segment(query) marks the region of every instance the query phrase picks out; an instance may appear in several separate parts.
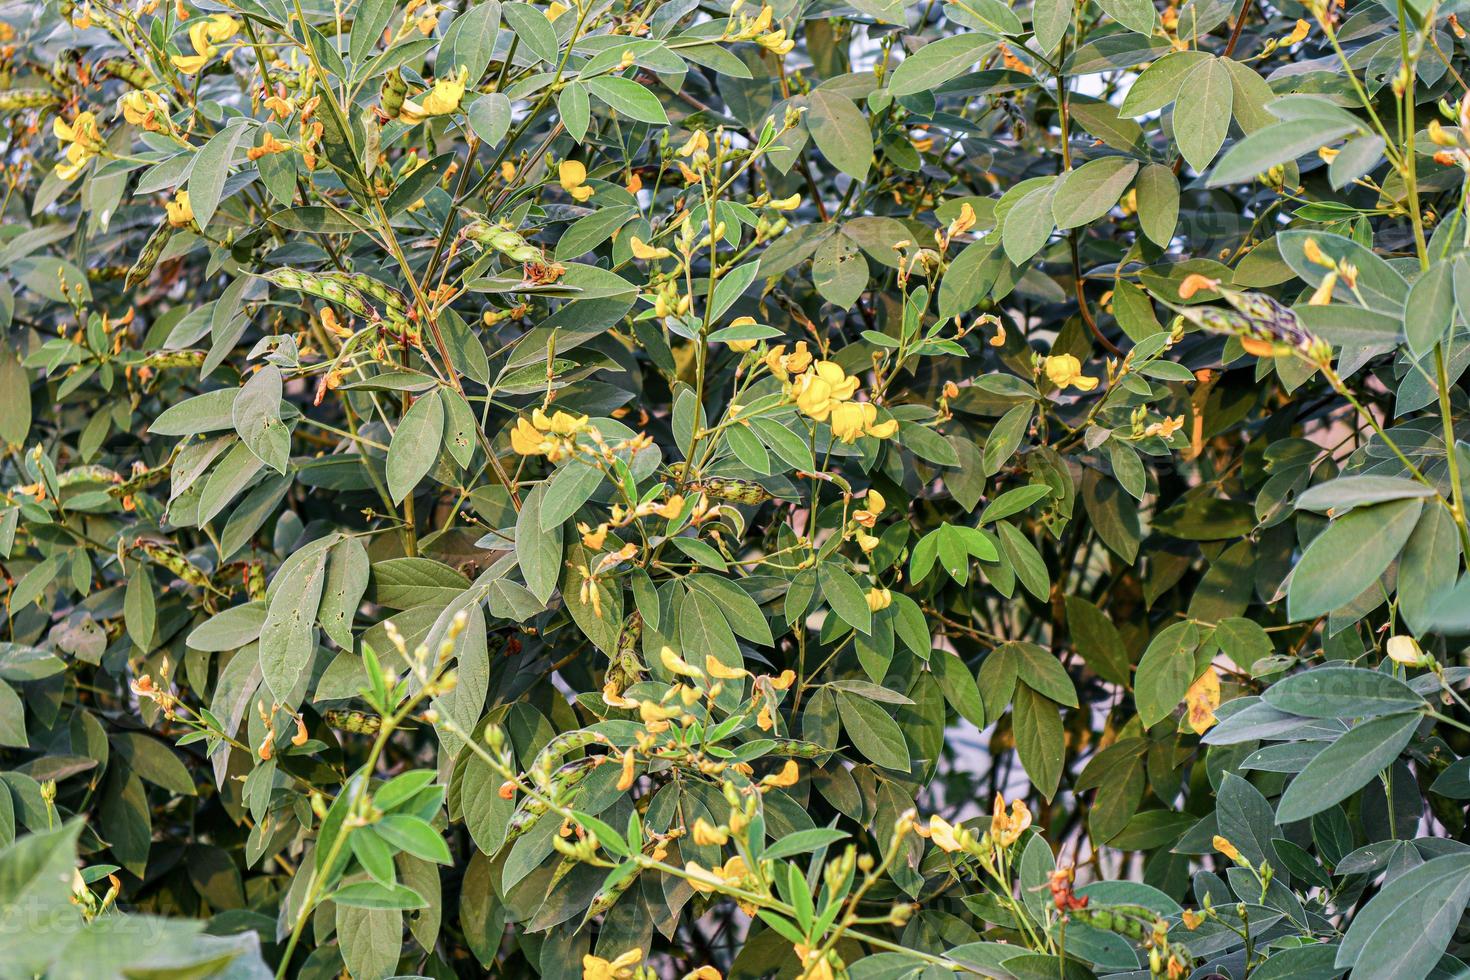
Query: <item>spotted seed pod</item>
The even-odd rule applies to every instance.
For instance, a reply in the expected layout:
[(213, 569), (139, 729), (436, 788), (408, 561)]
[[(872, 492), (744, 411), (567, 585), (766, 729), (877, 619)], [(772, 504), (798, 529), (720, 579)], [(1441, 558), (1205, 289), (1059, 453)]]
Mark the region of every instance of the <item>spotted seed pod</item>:
[(56, 479), (58, 488), (63, 489), (85, 483), (121, 483), (121, 477), (112, 469), (98, 465), (85, 465), (70, 468), (58, 474)]
[(43, 108), (61, 103), (60, 97), (50, 90), (38, 88), (24, 88), (0, 92), (0, 113), (4, 113)]
[(247, 563), (243, 575), (243, 581), (247, 596), (252, 601), (265, 600), (267, 593), (264, 562), (254, 561)]
[(164, 568), (178, 578), (190, 585), (213, 591), (213, 586), (208, 574), (191, 563), (187, 557), (174, 548), (155, 542), (140, 539), (134, 543), (150, 560)]
[[(600, 758), (583, 758), (561, 766), (551, 778), (549, 795), (565, 800), (570, 793), (600, 762)], [(507, 844), (531, 830), (548, 811), (548, 803), (529, 797), (513, 815), (508, 826), (505, 842)]]
[(824, 755), (831, 754), (832, 750), (817, 743), (802, 740), (777, 738), (772, 740), (775, 744), (767, 753), (771, 755), (801, 758), (816, 758)]
[(114, 77), (138, 89), (143, 89), (153, 83), (154, 77), (147, 68), (132, 61), (121, 58), (109, 58), (101, 60), (96, 67), (97, 73)]
[(262, 277), (275, 284), (326, 300), (360, 315), (367, 316), (371, 308), (362, 294), (355, 288), (346, 284), (339, 278), (286, 268), (278, 268), (265, 273)]
[(168, 476), (171, 468), (170, 462), (163, 465), (158, 466), (138, 474), (125, 482), (109, 488), (108, 493), (113, 497), (119, 499), (132, 496), (160, 482)]
[(145, 244), (134, 264), (128, 272), (124, 283), (125, 288), (132, 289), (140, 285), (150, 277), (165, 248), (173, 235), (176, 229), (165, 219), (154, 230)]
[(396, 118), (400, 112), (408, 90), (408, 84), (398, 69), (394, 69), (385, 76), (380, 86), (380, 107), (384, 115), (390, 118)]
[(639, 878), (639, 872), (636, 868), (612, 883), (599, 890), (588, 907), (585, 918), (590, 919), (608, 911), (618, 900)]
[(142, 361), (142, 365), (151, 369), (192, 368), (201, 366), (207, 355), (205, 351), (199, 350), (184, 350), (182, 351), (160, 351), (149, 355)]
[(381, 717), (376, 714), (355, 710), (332, 709), (324, 712), (323, 717), (327, 724), (334, 729), (352, 734), (369, 735), (376, 735), (381, 727)]
[(127, 275), (131, 267), (124, 265), (105, 265), (90, 267), (85, 271), (89, 281), (97, 282), (121, 279)]
[(611, 684), (618, 690), (622, 690), (641, 679), (646, 673), (646, 668), (638, 654), (643, 630), (643, 623), (641, 615), (635, 611), (626, 618), (620, 631), (616, 648), (608, 667), (606, 681)]
[(572, 752), (594, 744), (606, 743), (606, 737), (598, 732), (587, 730), (580, 730), (561, 734), (550, 740), (536, 757), (530, 769), (530, 775), (546, 786), (555, 781), (551, 771), (559, 760)]
[(759, 504), (771, 499), (775, 496), (759, 484), (753, 481), (724, 478), (708, 478), (692, 484), (690, 488), (703, 493), (713, 500), (750, 505)]
[(325, 277), (339, 278), (346, 284), (383, 304), (385, 318), (399, 320), (406, 318), (407, 302), (402, 293), (378, 279), (362, 273), (345, 274), (325, 273)]

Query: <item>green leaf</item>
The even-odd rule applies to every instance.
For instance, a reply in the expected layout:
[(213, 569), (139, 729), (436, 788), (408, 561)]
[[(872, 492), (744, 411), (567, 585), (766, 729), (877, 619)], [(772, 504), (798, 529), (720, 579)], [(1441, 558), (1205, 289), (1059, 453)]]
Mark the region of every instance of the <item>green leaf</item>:
[(1120, 634), (1110, 619), (1092, 603), (1078, 596), (1067, 595), (1065, 601), (1068, 628), (1073, 643), (1085, 662), (1103, 679), (1116, 684), (1127, 684), (1131, 664)]
[(1470, 854), (1456, 853), (1436, 857), (1391, 879), (1352, 919), (1335, 958), (1338, 971), (1351, 967), (1353, 976), (1406, 980), (1433, 975), (1456, 929), (1470, 896)]
[(907, 57), (888, 78), (887, 91), (895, 97), (913, 95), (935, 88), (966, 71), (994, 48), (997, 39), (980, 31), (940, 38), (926, 45)]
[(909, 752), (901, 730), (895, 720), (876, 703), (858, 695), (839, 690), (836, 694), (838, 711), (848, 738), (863, 756), (881, 767), (902, 772), (910, 772)]
[(1196, 172), (1203, 172), (1215, 157), (1224, 141), (1230, 123), (1233, 93), (1230, 71), (1220, 59), (1210, 58), (1192, 69), (1183, 79), (1173, 115), (1175, 142), (1186, 161)]
[(1052, 201), (1052, 211), (1057, 227), (1064, 230), (1085, 225), (1107, 214), (1117, 203), (1138, 171), (1139, 165), (1137, 161), (1122, 156), (1110, 156), (1091, 160), (1063, 176), (1057, 185)]
[[(466, 8), (445, 30), (435, 61), (435, 72), (442, 79), (465, 69), (468, 73), (468, 85), (472, 88), (477, 86), (492, 58), (500, 19), (500, 3), (485, 2)], [(354, 41), (357, 27), (354, 23)]]
[(561, 567), (563, 548), (563, 527), (560, 523), (546, 528), (542, 527), (540, 515), (548, 484), (542, 483), (537, 485), (525, 499), (517, 517), (515, 553), (528, 589), (544, 605), (555, 590)]
[(1399, 713), (1427, 708), (1426, 702), (1412, 687), (1392, 675), (1373, 670), (1349, 667), (1323, 666), (1298, 673), (1285, 678), (1268, 688), (1262, 695), (1264, 701), (1279, 710), (1304, 717), (1348, 719)]
[(1455, 311), (1454, 263), (1446, 261), (1432, 263), (1413, 283), (1405, 300), (1404, 315), (1407, 342), (1411, 353), (1417, 358), (1427, 353), (1448, 337)]
[(146, 563), (139, 562), (129, 577), (124, 596), (124, 622), (129, 636), (137, 647), (145, 651), (151, 651), (156, 627), (156, 612), (155, 587)]
[(1364, 722), (1351, 729), (1314, 757), (1289, 785), (1278, 804), (1276, 818), (1277, 824), (1288, 824), (1316, 814), (1351, 796), (1393, 763), (1409, 742), (1422, 719), (1419, 713), (1390, 715)]
[(659, 125), (667, 125), (669, 121), (666, 112), (657, 96), (650, 90), (631, 79), (615, 76), (600, 76), (589, 79), (586, 84), (591, 93), (620, 114), (633, 120)]
[(316, 616), (324, 584), (327, 553), (325, 548), (318, 547), (310, 551), (298, 552), (284, 565), (271, 585), (266, 618), (261, 630), (259, 654), (263, 679), (276, 701), (289, 710), (300, 703), (310, 678), (308, 669), (316, 649)]
[(1221, 159), (1207, 179), (1211, 187), (1247, 181), (1277, 165), (1291, 162), (1303, 155), (1336, 141), (1354, 130), (1354, 125), (1331, 118), (1316, 118), (1308, 117), (1279, 122), (1252, 133), (1233, 146)]
[(1288, 593), (1288, 614), (1293, 621), (1315, 618), (1347, 604), (1376, 582), (1404, 546), (1420, 515), (1422, 500), (1408, 499), (1357, 508), (1335, 521), (1312, 541), (1293, 570)]
[(1180, 198), (1179, 181), (1172, 168), (1162, 164), (1152, 163), (1143, 167), (1138, 173), (1135, 185), (1137, 200), (1137, 210), (1140, 226), (1149, 240), (1162, 247), (1167, 246), (1173, 239), (1178, 221)]
[(398, 504), (413, 491), (419, 482), (431, 469), (441, 450), (444, 436), (444, 405), (438, 397), (427, 396), (416, 399), (402, 419), (390, 443), (386, 464), (386, 476), (389, 493), (394, 503)]
[(842, 172), (859, 181), (865, 180), (873, 161), (873, 142), (866, 118), (849, 97), (833, 90), (818, 88), (810, 94), (806, 122), (816, 146), (829, 161)]
[(1022, 682), (1017, 684), (1014, 697), (1014, 709), (1012, 721), (1018, 754), (1022, 765), (1037, 791), (1049, 802), (1059, 787), (1065, 752), (1065, 739), (1059, 706)]
[(867, 604), (866, 595), (853, 576), (836, 563), (824, 562), (817, 568), (821, 593), (833, 611), (848, 625), (864, 634), (872, 633), (872, 614)]
[(232, 415), (234, 426), (242, 441), (261, 462), (280, 473), (285, 473), (289, 460), (290, 436), (279, 415), (284, 383), (280, 371), (274, 364), (267, 364), (249, 378), (233, 402)]
[(1169, 716), (1181, 702), (1196, 676), (1195, 652), (1200, 640), (1198, 628), (1191, 622), (1177, 622), (1163, 629), (1150, 642), (1138, 664), (1134, 682), (1136, 703), (1141, 724), (1147, 729)]

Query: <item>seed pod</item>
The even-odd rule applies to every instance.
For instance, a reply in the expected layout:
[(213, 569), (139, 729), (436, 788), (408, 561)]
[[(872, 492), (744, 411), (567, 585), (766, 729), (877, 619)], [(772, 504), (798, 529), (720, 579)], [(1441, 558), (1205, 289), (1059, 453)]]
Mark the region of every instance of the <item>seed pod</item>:
[(385, 316), (391, 319), (400, 319), (404, 318), (408, 303), (402, 293), (378, 279), (362, 273), (356, 273), (344, 276), (329, 273), (324, 275), (343, 278), (346, 284), (383, 304)]
[(154, 81), (152, 73), (145, 67), (129, 60), (121, 58), (110, 58), (101, 60), (96, 67), (97, 73), (111, 76), (125, 82), (135, 88), (144, 89)]
[(353, 734), (376, 735), (381, 727), (381, 717), (375, 714), (354, 710), (331, 709), (324, 712), (322, 717), (331, 728)]
[(714, 500), (749, 505), (759, 504), (771, 499), (775, 496), (759, 484), (752, 481), (723, 478), (708, 478), (692, 484), (690, 488), (703, 493)]
[(106, 467), (98, 465), (84, 465), (70, 468), (58, 474), (56, 480), (59, 490), (85, 483), (121, 483), (121, 477), (114, 471)]
[(134, 495), (160, 482), (168, 476), (171, 468), (171, 463), (167, 463), (145, 471), (124, 482), (109, 488), (108, 492), (110, 496), (119, 499)]
[(391, 119), (397, 117), (401, 109), (409, 87), (398, 69), (394, 69), (385, 76), (380, 86), (380, 107), (383, 114)]
[[(600, 758), (584, 758), (568, 763), (557, 770), (550, 780), (551, 789), (548, 795), (565, 800), (571, 792), (600, 762)], [(506, 845), (531, 830), (548, 811), (548, 804), (535, 798), (528, 798), (512, 817), (507, 830)]]
[(618, 900), (639, 878), (640, 871), (635, 870), (626, 874), (609, 886), (603, 888), (595, 895), (586, 912), (585, 919), (589, 919), (608, 911)]
[(132, 289), (140, 285), (149, 278), (175, 230), (168, 220), (163, 220), (154, 230), (145, 244), (136, 261), (128, 272), (124, 283), (125, 288)]
[(201, 366), (207, 355), (203, 350), (185, 350), (183, 351), (161, 351), (148, 355), (143, 361), (141, 365), (153, 369), (188, 368)]
[(0, 113), (4, 113), (43, 108), (60, 103), (60, 97), (50, 90), (38, 88), (25, 88), (0, 92)]
[(159, 565), (186, 583), (210, 591), (215, 591), (208, 575), (202, 570), (193, 565), (182, 553), (175, 549), (155, 542), (140, 539), (134, 543), (150, 560)]
[(552, 770), (557, 761), (572, 752), (593, 744), (605, 743), (606, 737), (600, 733), (589, 730), (580, 730), (561, 734), (549, 741), (537, 756), (529, 770), (531, 777), (546, 780), (545, 785), (550, 785), (552, 778)]
[(772, 740), (776, 743), (770, 750), (769, 754), (773, 755), (803, 758), (816, 758), (830, 753), (833, 750), (814, 742), (780, 738)]
[(368, 315), (371, 308), (361, 293), (355, 288), (346, 284), (339, 278), (300, 271), (283, 267), (269, 271), (262, 276), (272, 283), (332, 302), (360, 315)]

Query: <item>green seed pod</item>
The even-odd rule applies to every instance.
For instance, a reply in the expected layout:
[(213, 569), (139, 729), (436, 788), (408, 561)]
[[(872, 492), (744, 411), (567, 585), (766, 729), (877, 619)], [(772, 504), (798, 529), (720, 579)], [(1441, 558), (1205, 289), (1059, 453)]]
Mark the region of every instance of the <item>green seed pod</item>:
[(124, 283), (125, 288), (132, 289), (147, 281), (176, 229), (165, 219), (154, 230), (145, 244), (134, 264), (128, 272)]
[(60, 98), (51, 90), (36, 88), (26, 88), (0, 92), (0, 113), (4, 113), (43, 108), (59, 104)]
[(378, 715), (356, 710), (333, 709), (323, 713), (323, 718), (330, 727), (351, 734), (376, 735), (381, 727), (381, 719)]
[(815, 758), (829, 754), (832, 750), (817, 743), (792, 739), (774, 739), (775, 744), (768, 753), (772, 755), (802, 758)]
[(114, 498), (119, 499), (134, 495), (160, 482), (168, 476), (172, 465), (166, 462), (165, 464), (145, 471), (127, 481), (109, 488), (108, 493)]
[[(596, 757), (576, 760), (561, 767), (551, 776), (549, 795), (563, 801), (567, 799), (572, 791), (601, 761)], [(548, 805), (539, 799), (528, 798), (512, 817), (508, 827), (505, 843), (509, 843), (531, 830), (548, 811)]]
[(58, 474), (57, 479), (57, 485), (59, 489), (63, 489), (85, 483), (121, 483), (121, 478), (117, 473), (109, 468), (94, 464), (73, 467)]
[(205, 351), (195, 350), (183, 351), (160, 351), (149, 355), (142, 361), (142, 366), (154, 369), (191, 368), (201, 366), (207, 355)]
[(587, 910), (585, 918), (589, 919), (608, 911), (618, 900), (639, 878), (639, 872), (635, 870), (626, 874), (612, 885), (599, 890)]
[(407, 302), (402, 293), (380, 280), (362, 273), (354, 273), (344, 277), (346, 284), (383, 304), (385, 316), (402, 319), (407, 308)]
[(691, 484), (691, 489), (704, 493), (713, 500), (740, 504), (755, 505), (771, 499), (775, 496), (759, 484), (751, 481), (723, 478), (710, 478)]
[(125, 82), (135, 88), (144, 89), (154, 82), (153, 74), (146, 68), (134, 62), (121, 58), (108, 58), (99, 62), (96, 69), (97, 73), (110, 76)]
[(384, 115), (390, 118), (396, 118), (400, 112), (408, 90), (408, 85), (398, 69), (394, 69), (385, 76), (380, 86), (380, 107)]

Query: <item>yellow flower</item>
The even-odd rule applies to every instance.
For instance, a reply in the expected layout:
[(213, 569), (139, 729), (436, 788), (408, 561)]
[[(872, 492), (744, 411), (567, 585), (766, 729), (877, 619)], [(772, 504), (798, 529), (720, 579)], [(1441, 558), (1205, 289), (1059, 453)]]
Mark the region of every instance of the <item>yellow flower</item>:
[(660, 649), (660, 660), (663, 666), (671, 673), (698, 679), (703, 679), (704, 673), (683, 659), (671, 647), (665, 646)]
[(892, 602), (892, 596), (890, 590), (883, 588), (873, 588), (868, 591), (865, 597), (867, 606), (871, 612), (878, 612), (889, 607)]
[(1074, 355), (1068, 354), (1047, 356), (1044, 361), (1044, 371), (1048, 379), (1060, 390), (1071, 386), (1085, 392), (1095, 389), (1099, 383), (1097, 379), (1083, 375), (1080, 362)]
[(857, 390), (859, 382), (857, 378), (847, 376), (841, 367), (834, 362), (822, 361), (816, 363), (811, 370), (801, 375), (795, 382), (795, 401), (800, 410), (817, 422), (826, 422), (836, 406), (851, 399)]
[(510, 439), (512, 448), (517, 454), (525, 456), (536, 455), (548, 455), (554, 448), (555, 444), (526, 419), (523, 417), (518, 419), (511, 432)]
[(632, 253), (635, 258), (646, 261), (667, 258), (671, 257), (673, 253), (666, 247), (655, 247), (648, 244), (636, 236), (632, 236), (630, 242)]
[(761, 781), (761, 786), (770, 787), (785, 788), (795, 785), (799, 779), (799, 768), (794, 760), (788, 759), (781, 770), (777, 773), (766, 776)]
[(1002, 847), (1008, 847), (1015, 843), (1031, 824), (1032, 816), (1024, 801), (1019, 799), (1013, 802), (1007, 814), (1005, 801), (1002, 795), (998, 794), (994, 803), (990, 835)]
[(714, 869), (705, 869), (695, 861), (686, 862), (685, 871), (690, 878), (691, 887), (702, 894), (711, 894), (721, 886), (729, 886), (740, 887), (749, 874), (747, 866), (741, 857), (737, 855), (727, 860), (722, 867)]
[(1193, 931), (1203, 922), (1204, 918), (1202, 914), (1196, 911), (1187, 909), (1182, 912), (1181, 916), (1182, 922), (1187, 930)]
[(726, 680), (742, 678), (748, 675), (748, 671), (738, 667), (728, 667), (712, 655), (706, 655), (705, 664), (705, 671), (710, 677), (720, 680)]
[(683, 980), (722, 980), (722, 976), (719, 970), (712, 966), (708, 965), (703, 965), (683, 977)]
[(1306, 38), (1310, 31), (1310, 26), (1306, 20), (1298, 19), (1292, 32), (1280, 40), (1281, 45), (1288, 46), (1298, 43)]
[(679, 157), (690, 157), (699, 152), (707, 152), (710, 144), (706, 132), (702, 130), (696, 130), (691, 136), (676, 152)]
[(583, 980), (629, 980), (634, 974), (634, 970), (643, 958), (643, 950), (637, 948), (626, 951), (611, 961), (591, 954), (583, 955)]
[(1217, 721), (1214, 711), (1220, 704), (1220, 682), (1214, 668), (1210, 667), (1188, 689), (1185, 699), (1187, 710), (1186, 719), (1189, 726), (1195, 734), (1202, 734), (1215, 725)]
[(1184, 426), (1184, 415), (1174, 417), (1166, 417), (1159, 421), (1149, 424), (1145, 430), (1145, 436), (1157, 436), (1166, 440), (1171, 438), (1173, 434)]
[(877, 407), (868, 402), (844, 402), (833, 407), (831, 417), (831, 425), (833, 433), (840, 441), (849, 444), (855, 442), (858, 437), (865, 435), (881, 439), (891, 438), (898, 430), (898, 421), (891, 419), (881, 423), (877, 422)]
[(729, 832), (726, 828), (714, 826), (702, 817), (698, 817), (691, 830), (691, 836), (695, 844), (702, 846), (723, 845), (727, 843), (729, 838)]
[(959, 829), (937, 814), (933, 814), (930, 818), (927, 835), (936, 846), (947, 853), (951, 853), (962, 850), (964, 846), (958, 835)]
[(240, 29), (239, 22), (227, 14), (215, 14), (193, 24), (188, 33), (195, 55), (172, 55), (172, 61), (181, 72), (191, 75), (196, 73), (212, 58), (218, 53), (217, 45), (233, 37)]
[(564, 160), (558, 166), (559, 184), (578, 202), (584, 202), (590, 198), (594, 192), (593, 188), (586, 186), (586, 168), (581, 162), (572, 160)]
[(1244, 860), (1238, 848), (1234, 845), (1226, 838), (1217, 834), (1212, 838), (1212, 846), (1218, 851), (1234, 862), (1239, 863)]
[(772, 199), (767, 206), (778, 211), (785, 211), (792, 210), (799, 207), (802, 201), (800, 194), (795, 194), (783, 199)]
[(133, 90), (122, 97), (121, 106), (124, 118), (129, 124), (142, 127), (146, 130), (155, 131), (163, 128), (167, 119), (167, 108), (165, 100), (156, 92), (149, 90)]
[(1400, 634), (1392, 637), (1387, 641), (1386, 648), (1387, 655), (1393, 662), (1406, 666), (1424, 666), (1428, 663), (1428, 659), (1420, 646), (1412, 636)]
[(261, 143), (247, 151), (248, 160), (255, 161), (265, 156), (287, 151), (291, 148), (290, 144), (279, 140), (270, 131), (263, 131)]
[(577, 416), (558, 410), (549, 417), (540, 409), (534, 409), (532, 415), (532, 420), (536, 427), (542, 431), (565, 437), (570, 437), (582, 431), (587, 425), (589, 417), (585, 415)]
[(183, 190), (176, 195), (174, 200), (165, 204), (166, 216), (169, 224), (175, 228), (182, 228), (190, 225), (196, 220), (190, 202), (189, 191)]
[(88, 162), (99, 154), (107, 146), (98, 129), (96, 118), (92, 112), (88, 111), (78, 114), (69, 125), (58, 117), (53, 122), (53, 135), (65, 145), (65, 162), (57, 165), (56, 174), (61, 180), (70, 180), (82, 171)]
[[(755, 347), (758, 342), (757, 340), (733, 340), (726, 343), (731, 350), (741, 353), (747, 352)], [(740, 316), (730, 323), (730, 327), (751, 326), (756, 325), (755, 318), (748, 316)]]
[(766, 366), (776, 378), (784, 382), (794, 375), (798, 375), (806, 371), (812, 362), (812, 357), (805, 341), (799, 341), (791, 354), (787, 355), (785, 345), (776, 345), (769, 349), (765, 359)]
[(437, 80), (422, 100), (422, 109), (428, 115), (444, 115), (452, 112), (459, 108), (465, 92), (468, 80), (468, 68), (461, 67), (457, 75)]

